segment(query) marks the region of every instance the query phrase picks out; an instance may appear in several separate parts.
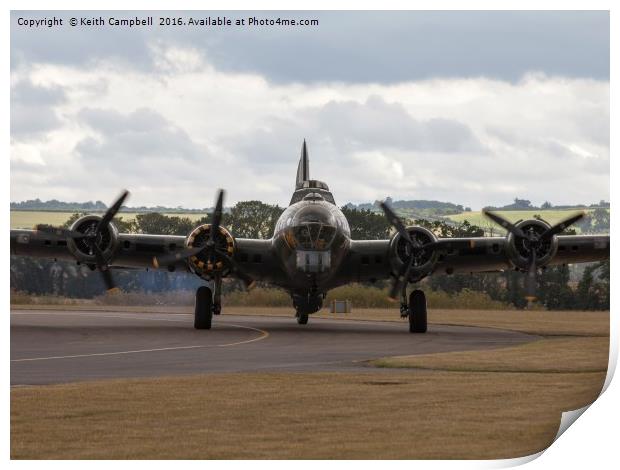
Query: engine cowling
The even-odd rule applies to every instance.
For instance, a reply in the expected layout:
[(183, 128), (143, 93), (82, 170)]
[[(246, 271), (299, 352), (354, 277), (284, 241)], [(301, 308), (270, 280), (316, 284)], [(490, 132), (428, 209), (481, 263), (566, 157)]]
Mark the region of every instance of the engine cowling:
[[(392, 238), (390, 243), (391, 265), (393, 272), (397, 273), (402, 269), (403, 265), (408, 264), (413, 256), (413, 261), (412, 268), (410, 272), (409, 281), (414, 282), (424, 278), (432, 272), (440, 254), (431, 248), (425, 249), (423, 248), (412, 251), (410, 246), (397, 232)], [(436, 242), (437, 238), (433, 232), (421, 226), (409, 226), (406, 229), (410, 237), (422, 247), (430, 243)]]
[[(514, 234), (509, 232), (507, 236), (507, 250), (508, 256), (513, 266), (521, 270), (527, 270), (529, 263), (530, 254), (532, 249), (528, 240), (520, 237), (516, 237)], [(536, 249), (536, 264), (539, 268), (545, 265), (556, 255), (558, 248), (558, 241), (556, 235), (547, 240), (543, 240)], [(550, 228), (549, 224), (542, 220), (534, 219), (518, 222), (515, 226), (522, 230), (525, 234), (533, 233), (539, 236)]]
[[(187, 260), (190, 271), (204, 279), (211, 279), (216, 274), (223, 276), (229, 275), (229, 270), (222, 261), (211, 262), (205, 252), (200, 252), (195, 255), (189, 257)], [(206, 245), (210, 237), (212, 224), (205, 224), (197, 227), (190, 232), (185, 241), (185, 248), (191, 248)], [(215, 237), (215, 247), (220, 250), (226, 253), (228, 257), (233, 257), (236, 247), (234, 238), (226, 228), (219, 226), (219, 232)]]
[[(109, 261), (112, 257), (118, 246), (119, 241), (118, 230), (111, 221), (107, 226), (102, 228), (96, 236), (96, 244), (100, 249), (105, 260)], [(92, 245), (92, 241), (86, 238), (70, 238), (67, 242), (67, 248), (77, 260), (86, 264), (96, 264), (96, 260)], [(71, 230), (95, 237), (96, 229), (102, 217), (97, 215), (88, 215), (80, 218), (72, 224)]]

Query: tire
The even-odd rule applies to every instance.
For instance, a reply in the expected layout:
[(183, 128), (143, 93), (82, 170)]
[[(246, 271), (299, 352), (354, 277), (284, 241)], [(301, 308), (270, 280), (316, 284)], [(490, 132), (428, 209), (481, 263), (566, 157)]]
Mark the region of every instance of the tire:
[(410, 293), (409, 300), (409, 329), (410, 333), (426, 333), (427, 329), (427, 309), (426, 298), (424, 292), (418, 289)]
[(297, 323), (301, 325), (306, 325), (308, 322), (308, 314), (305, 314), (297, 313), (296, 317), (297, 319)]
[(211, 289), (206, 286), (201, 286), (196, 290), (195, 304), (194, 327), (196, 329), (211, 329), (213, 311), (212, 313), (212, 294)]

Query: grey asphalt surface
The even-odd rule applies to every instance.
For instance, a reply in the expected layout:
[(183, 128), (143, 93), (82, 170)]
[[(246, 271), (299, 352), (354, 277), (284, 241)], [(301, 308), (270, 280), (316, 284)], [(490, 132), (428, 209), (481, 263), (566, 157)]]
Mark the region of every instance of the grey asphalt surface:
[(223, 315), (215, 317), (212, 330), (194, 330), (192, 315), (180, 314), (74, 311), (15, 310), (11, 312), (11, 385), (60, 383), (108, 378), (145, 377), (220, 372), (263, 371), (344, 371), (369, 370), (363, 361), (387, 356), (420, 354), (503, 347), (530, 341), (538, 337), (499, 329), (437, 325), (430, 325), (427, 334), (409, 334), (407, 323), (318, 319), (310, 318), (308, 325), (298, 325), (294, 318), (279, 317)]

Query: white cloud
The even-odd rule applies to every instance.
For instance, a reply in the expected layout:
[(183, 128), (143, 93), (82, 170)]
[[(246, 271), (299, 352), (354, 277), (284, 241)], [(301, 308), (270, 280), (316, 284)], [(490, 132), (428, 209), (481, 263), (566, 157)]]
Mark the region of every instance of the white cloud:
[[(192, 48), (167, 48), (158, 43), (152, 50), (161, 73), (154, 73), (102, 60), (95, 65), (77, 66), (36, 63), (12, 71), (13, 90), (25, 83), (62, 93), (63, 99), (46, 103), (44, 109), (58, 118), (54, 124), (35, 133), (24, 131), (43, 115), (37, 106), (28, 105), (20, 114), (12, 134), (11, 200), (32, 199), (111, 200), (122, 186), (133, 191), (131, 204), (200, 207), (210, 206), (216, 187), (228, 188), (229, 202), (257, 198), (283, 205), (289, 202), (302, 138), (308, 138), (312, 176), (328, 182), (338, 203), (379, 200), (389, 195), (396, 199), (440, 199), (474, 207), (507, 203), (517, 196), (537, 202), (570, 203), (596, 201), (609, 198), (609, 82), (529, 74), (516, 83), (489, 79), (439, 79), (393, 84), (354, 84), (339, 82), (276, 84), (257, 74), (220, 72), (208, 62), (208, 56)], [(33, 163), (46, 169), (32, 186)]]

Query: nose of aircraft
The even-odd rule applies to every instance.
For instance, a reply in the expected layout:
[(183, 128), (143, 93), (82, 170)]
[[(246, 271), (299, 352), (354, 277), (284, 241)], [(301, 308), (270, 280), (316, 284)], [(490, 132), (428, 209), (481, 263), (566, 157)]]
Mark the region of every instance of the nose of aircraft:
[(336, 225), (335, 217), (325, 204), (310, 204), (299, 209), (293, 218), (292, 225), (300, 225), (308, 223), (322, 223), (323, 225), (334, 226)]
[(312, 250), (317, 251), (328, 250), (336, 234), (336, 221), (334, 216), (329, 209), (320, 205), (310, 205), (300, 209), (293, 219), (291, 225), (291, 235), (295, 242), (295, 248), (298, 250)]

